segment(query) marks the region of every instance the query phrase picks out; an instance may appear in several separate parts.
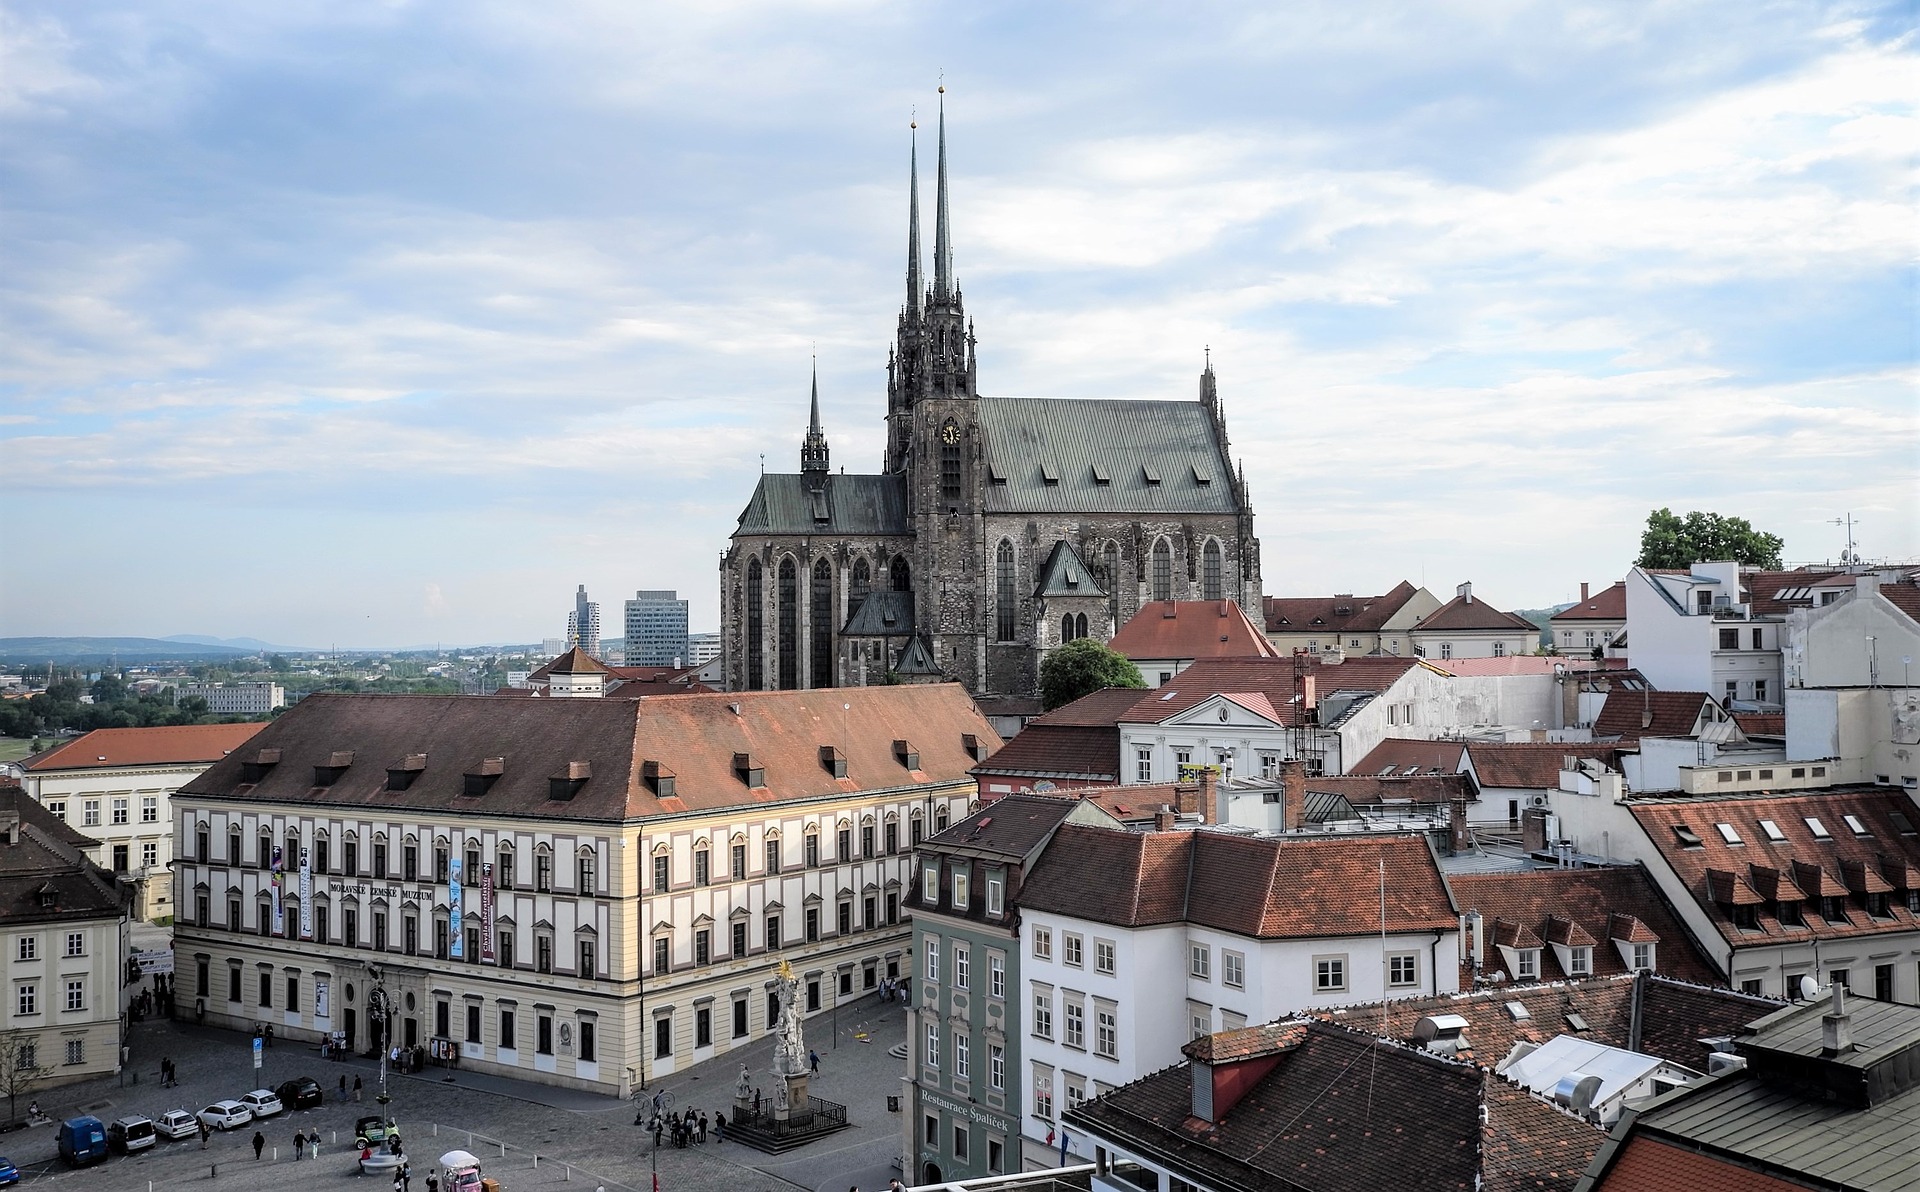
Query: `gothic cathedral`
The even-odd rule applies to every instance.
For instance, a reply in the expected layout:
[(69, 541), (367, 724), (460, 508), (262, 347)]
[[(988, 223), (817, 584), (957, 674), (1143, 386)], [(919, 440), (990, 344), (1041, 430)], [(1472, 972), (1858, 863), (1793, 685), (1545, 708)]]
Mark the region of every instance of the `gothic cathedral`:
[(872, 475), (833, 474), (819, 415), (817, 379), (797, 474), (763, 474), (721, 561), (721, 621), (726, 682), (730, 690), (796, 689), (895, 682), (955, 681), (979, 696), (1030, 697), (1037, 691), (1040, 660), (1049, 649), (1081, 636), (1107, 639), (1148, 600), (1233, 599), (1258, 623), (1262, 614), (1259, 551), (1243, 472), (1234, 468), (1210, 362), (1200, 378), (1197, 402), (983, 397), (978, 394), (974, 336), (953, 271), (944, 117), (941, 112), (932, 283), (923, 280), (916, 163), (911, 160), (906, 294), (888, 364), (887, 445), (883, 471)]

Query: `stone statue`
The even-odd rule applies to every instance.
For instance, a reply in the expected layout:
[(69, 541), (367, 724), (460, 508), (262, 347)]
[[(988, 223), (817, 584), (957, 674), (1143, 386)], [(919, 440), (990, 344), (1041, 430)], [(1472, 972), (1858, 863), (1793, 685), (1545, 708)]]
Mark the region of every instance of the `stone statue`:
[(748, 1067), (743, 1063), (741, 1065), (734, 1092), (736, 1102), (746, 1102), (752, 1097), (752, 1087)]
[(787, 962), (782, 960), (777, 970), (776, 989), (779, 1011), (775, 1030), (776, 1038), (773, 1065), (774, 1074), (781, 1078), (804, 1075), (808, 1072), (807, 1049), (803, 1037), (803, 1026), (798, 1003), (798, 980)]

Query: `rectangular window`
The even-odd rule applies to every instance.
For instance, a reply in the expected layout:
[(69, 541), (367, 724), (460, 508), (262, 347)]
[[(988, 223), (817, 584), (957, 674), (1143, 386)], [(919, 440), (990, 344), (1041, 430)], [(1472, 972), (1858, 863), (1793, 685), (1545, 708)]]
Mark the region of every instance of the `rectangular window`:
[(666, 892), (670, 885), (670, 857), (666, 855), (657, 855), (652, 860), (652, 886), (654, 893)]
[(1000, 955), (989, 955), (989, 995), (995, 999), (1004, 998), (1005, 988), (1005, 961)]
[(584, 1062), (595, 1062), (597, 1055), (597, 1024), (593, 1021), (583, 1021), (579, 1023), (578, 1035), (579, 1039), (578, 1058)]
[(1036, 987), (1033, 999), (1032, 1033), (1037, 1038), (1048, 1040), (1053, 1038), (1052, 1016), (1053, 1010), (1052, 994), (1050, 989), (1043, 990)]
[(577, 967), (576, 971), (578, 975), (590, 977), (597, 973), (597, 956), (594, 941), (582, 939), (577, 941)]
[(129, 801), (125, 798), (114, 798), (112, 802), (112, 824), (117, 825), (126, 825), (129, 821)]
[(1063, 1042), (1065, 1046), (1085, 1050), (1085, 1006), (1074, 998), (1067, 998), (1062, 1004), (1063, 1024)]
[(299, 994), (299, 977), (290, 975), (285, 978), (286, 1001), (282, 1004), (289, 1010), (297, 1009), (300, 1005)]
[(939, 960), (940, 945), (938, 937), (927, 936), (926, 943), (924, 975), (926, 980), (931, 983), (938, 983), (940, 967)]
[(1342, 956), (1315, 957), (1314, 964), (1314, 985), (1316, 993), (1322, 993), (1343, 991), (1347, 988), (1346, 973), (1346, 958)]
[(1737, 628), (1721, 628), (1718, 633), (1719, 648), (1723, 650), (1739, 650), (1739, 632)]
[(31, 961), (37, 959), (37, 951), (38, 937), (34, 935), (24, 935), (19, 938), (17, 956), (19, 961)]
[(776, 839), (768, 839), (765, 844), (765, 869), (768, 874), (777, 874), (781, 872), (781, 865), (780, 842)]
[(1112, 975), (1116, 972), (1116, 946), (1114, 941), (1095, 939), (1096, 971), (1101, 974)]
[(591, 852), (583, 852), (576, 858), (576, 888), (579, 893), (592, 896), (597, 890), (597, 856)]
[(1223, 949), (1222, 956), (1222, 981), (1226, 986), (1234, 988), (1244, 988), (1245, 980), (1245, 959), (1243, 954)]
[(1153, 774), (1151, 747), (1141, 747), (1136, 749), (1136, 781), (1143, 784), (1152, 782)]
[(852, 928), (852, 904), (849, 900), (838, 903), (837, 910), (837, 933), (841, 935), (851, 934)]
[(67, 1065), (79, 1065), (85, 1063), (85, 1041), (81, 1039), (67, 1040), (65, 1051)]
[(741, 842), (732, 845), (730, 851), (731, 871), (729, 877), (734, 880), (744, 879), (747, 875), (747, 846)]
[(693, 855), (694, 871), (694, 884), (703, 886), (710, 884), (711, 878), (709, 849), (696, 849)]
[(953, 1128), (953, 1153), (956, 1160), (965, 1160), (969, 1158), (970, 1132), (967, 1126), (956, 1123)]
[(497, 929), (496, 950), (499, 967), (510, 969), (516, 965), (516, 935), (512, 928), (508, 926)]
[(953, 1038), (953, 1074), (956, 1079), (963, 1080), (970, 1079), (970, 1036), (962, 1032), (956, 1032)]
[(930, 863), (923, 867), (921, 894), (921, 899), (924, 904), (930, 907), (938, 906), (939, 899), (939, 870), (937, 864)]
[(930, 1146), (937, 1146), (939, 1141), (939, 1119), (932, 1115), (925, 1115), (923, 1122), (923, 1142)]
[(402, 875), (404, 881), (416, 881), (418, 877), (418, 849), (416, 845), (405, 844), (402, 851)]
[(738, 958), (746, 956), (749, 950), (748, 925), (745, 920), (735, 922), (730, 925), (731, 941), (731, 957)]
[(37, 1006), (37, 985), (33, 983), (25, 983), (17, 986), (17, 1014), (23, 1016), (30, 1016), (38, 1013)]
[(1117, 1059), (1117, 1015), (1115, 1010), (1101, 1005), (1096, 1012), (1096, 1054), (1104, 1058)]
[(666, 1058), (672, 1055), (672, 1039), (673, 1031), (671, 1015), (656, 1018), (654, 1024), (654, 1053), (656, 1058)]
[(818, 907), (808, 907), (805, 912), (805, 937), (807, 942), (817, 942), (820, 937), (820, 911)]
[(965, 990), (969, 989), (970, 971), (970, 950), (964, 946), (956, 943), (953, 954), (953, 987), (958, 990)]
[(418, 951), (418, 919), (414, 916), (408, 915), (403, 917), (403, 952), (408, 955), (416, 955)]
[(85, 935), (81, 932), (67, 932), (66, 937), (66, 955), (70, 957), (76, 957), (85, 955)]
[(764, 923), (765, 945), (767, 949), (772, 950), (780, 948), (782, 944), (781, 917), (776, 914), (767, 916)]
[(899, 853), (898, 824), (894, 821), (890, 821), (884, 824), (883, 834), (886, 854), (892, 855)]
[(665, 936), (658, 936), (652, 941), (653, 949), (653, 973), (658, 974), (665, 974), (669, 972), (671, 967), (671, 940)]
[(836, 861), (845, 862), (852, 859), (852, 836), (850, 828), (839, 828), (836, 834)]
[(153, 796), (144, 796), (141, 800), (141, 823), (154, 823), (158, 821), (158, 798)]
[(746, 999), (737, 999), (732, 1002), (732, 1038), (745, 1038), (749, 1031), (749, 1005)]
[(1190, 976), (1202, 980), (1209, 980), (1211, 969), (1211, 954), (1209, 945), (1198, 943), (1190, 945)]
[(1391, 987), (1402, 988), (1416, 986), (1419, 982), (1418, 953), (1399, 953), (1388, 956), (1388, 982)]
[(819, 837), (817, 833), (809, 831), (804, 837), (803, 844), (804, 864), (809, 868), (816, 868), (821, 864)]
[(957, 867), (952, 874), (951, 883), (951, 905), (954, 910), (961, 911), (968, 909), (970, 897), (970, 874), (966, 867)]
[(940, 1068), (940, 1049), (939, 1026), (937, 1022), (927, 1022), (925, 1026), (923, 1061), (925, 1067), (935, 1069)]
[[(375, 842), (372, 847), (372, 875), (378, 877), (388, 877), (388, 854), (387, 845), (382, 842)], [(264, 858), (262, 864), (263, 869), (265, 865)]]
[(1052, 959), (1052, 937), (1051, 930), (1047, 928), (1035, 928), (1033, 932), (1032, 948), (1034, 957), (1038, 959)]
[(1585, 976), (1591, 972), (1591, 949), (1586, 947), (1575, 947), (1570, 949), (1569, 958), (1569, 974), (1575, 976)]
[(696, 1037), (695, 1042), (696, 1047), (708, 1047), (712, 1045), (712, 1012), (709, 1006), (696, 1007), (695, 1016)]
[(258, 974), (257, 989), (258, 1005), (265, 1008), (272, 1008), (272, 978), (270, 973), (262, 972)]
[(498, 850), (495, 875), (496, 888), (500, 890), (514, 890), (516, 879), (516, 854), (511, 848), (503, 847)]
[(100, 826), (100, 805), (97, 799), (84, 800), (83, 811), (83, 826)]
[(465, 1008), (466, 1030), (465, 1037), (467, 1042), (478, 1044), (481, 1040), (482, 1006), (477, 1002), (469, 1002)]
[(1083, 937), (1075, 933), (1063, 933), (1062, 939), (1063, 949), (1063, 963), (1073, 967), (1083, 967), (1083, 956), (1084, 942)]
[(698, 929), (694, 935), (694, 962), (699, 965), (705, 965), (711, 962), (711, 932), (707, 929)]
[(1516, 980), (1532, 980), (1537, 978), (1539, 973), (1539, 953), (1538, 949), (1524, 948), (1516, 950), (1516, 969), (1514, 976)]
[(871, 858), (875, 853), (875, 842), (874, 827), (870, 822), (861, 826), (861, 856)]
[(990, 1089), (997, 1092), (1004, 1091), (1004, 1073), (1005, 1055), (1003, 1046), (989, 1044), (989, 1062), (988, 1083)]
[(1753, 697), (1754, 701), (1765, 702), (1768, 698), (1768, 681), (1764, 679), (1754, 679), (1753, 684)]

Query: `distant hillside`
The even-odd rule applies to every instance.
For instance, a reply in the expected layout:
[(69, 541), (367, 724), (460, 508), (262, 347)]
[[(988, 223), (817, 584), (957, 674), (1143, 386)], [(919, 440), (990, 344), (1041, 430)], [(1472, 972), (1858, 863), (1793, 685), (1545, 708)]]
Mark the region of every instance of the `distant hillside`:
[(185, 634), (168, 635), (165, 641), (201, 645), (216, 645), (233, 647), (252, 653), (276, 652), (281, 653), (300, 653), (309, 652), (301, 648), (279, 645), (248, 637), (221, 638), (203, 635)]
[(1545, 647), (1552, 647), (1551, 616), (1571, 606), (1570, 604), (1560, 604), (1548, 608), (1538, 609), (1514, 609), (1511, 614), (1534, 623), (1540, 630), (1540, 646)]
[(251, 654), (255, 651), (226, 645), (194, 643), (139, 637), (0, 637), (0, 663), (20, 664), (52, 661), (57, 664), (104, 663), (114, 659), (124, 663), (236, 657)]

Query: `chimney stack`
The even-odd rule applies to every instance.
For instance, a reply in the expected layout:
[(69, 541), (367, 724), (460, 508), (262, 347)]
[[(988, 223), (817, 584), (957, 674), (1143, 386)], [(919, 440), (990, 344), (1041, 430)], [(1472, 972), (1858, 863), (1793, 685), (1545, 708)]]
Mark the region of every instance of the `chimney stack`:
[(1304, 827), (1306, 818), (1305, 800), (1306, 792), (1304, 765), (1297, 758), (1283, 761), (1280, 768), (1282, 819), (1282, 828), (1287, 831), (1295, 831)]
[(1449, 846), (1452, 854), (1458, 855), (1469, 851), (1471, 843), (1467, 825), (1467, 801), (1463, 797), (1449, 800)]
[(1463, 582), (1456, 587), (1457, 595), (1465, 604), (1472, 604), (1472, 586), (1471, 582)]
[(1203, 816), (1208, 818), (1208, 822), (1223, 824), (1228, 822), (1227, 810), (1218, 791), (1218, 773), (1213, 767), (1207, 766), (1199, 770), (1198, 774), (1200, 810)]
[(1177, 823), (1177, 814), (1170, 805), (1162, 804), (1155, 814), (1154, 821), (1154, 827), (1156, 831), (1164, 832), (1173, 830)]
[(1846, 986), (1836, 981), (1831, 988), (1831, 1011), (1822, 1018), (1822, 1056), (1831, 1057), (1852, 1052), (1855, 1047), (1851, 1034), (1850, 1017), (1845, 1007)]

